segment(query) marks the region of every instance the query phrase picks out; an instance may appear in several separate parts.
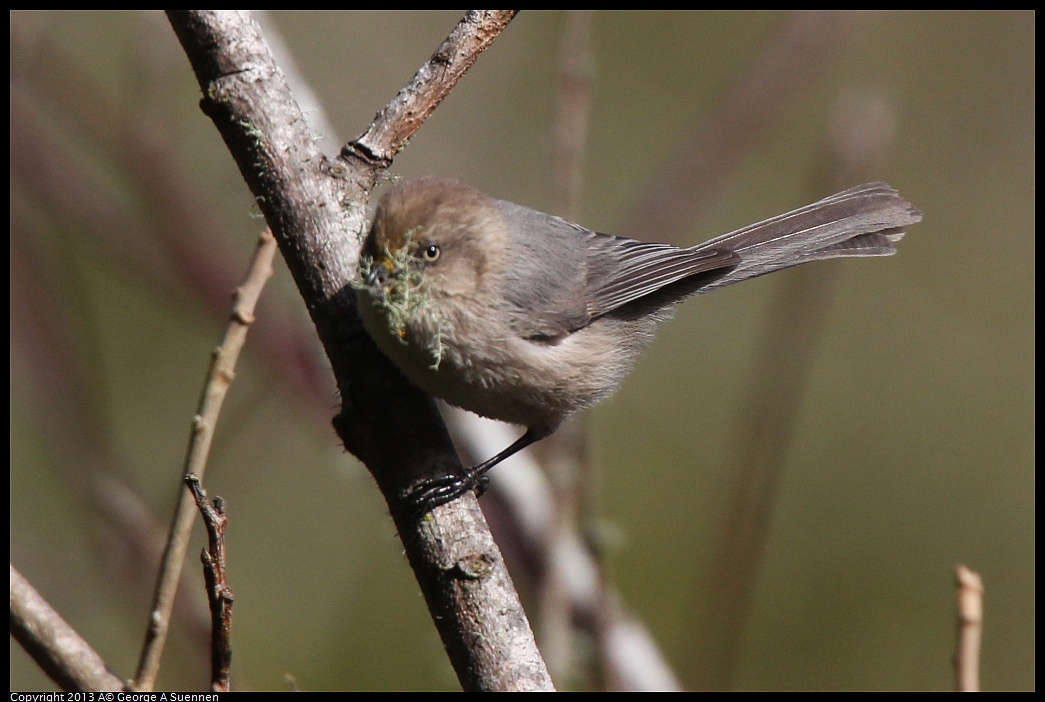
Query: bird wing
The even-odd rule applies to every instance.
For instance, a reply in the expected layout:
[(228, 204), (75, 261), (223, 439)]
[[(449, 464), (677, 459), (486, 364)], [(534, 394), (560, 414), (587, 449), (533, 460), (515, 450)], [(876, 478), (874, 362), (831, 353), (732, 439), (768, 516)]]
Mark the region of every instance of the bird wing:
[(720, 248), (684, 249), (665, 244), (650, 243), (604, 234), (589, 232), (587, 263), (587, 309), (592, 318), (611, 312), (625, 305), (650, 296), (653, 310), (675, 302), (692, 293), (692, 285), (676, 286), (677, 294), (671, 294), (666, 288), (682, 281), (690, 281), (697, 286), (696, 276), (710, 280), (729, 271), (740, 262), (740, 256), (726, 249)]

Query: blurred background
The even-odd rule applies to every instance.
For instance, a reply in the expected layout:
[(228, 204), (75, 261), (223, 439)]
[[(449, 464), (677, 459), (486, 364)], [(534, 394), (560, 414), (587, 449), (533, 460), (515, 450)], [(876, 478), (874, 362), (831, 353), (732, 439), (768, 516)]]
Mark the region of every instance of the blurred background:
[[(457, 176), (500, 198), (564, 214), (592, 229), (687, 245), (799, 206), (860, 182), (885, 179), (926, 213), (890, 259), (844, 260), (770, 276), (690, 301), (661, 330), (622, 389), (583, 419), (590, 465), (577, 531), (598, 563), (603, 589), (645, 629), (680, 687), (759, 690), (952, 689), (955, 630), (954, 567), (961, 562), (982, 574), (986, 586), (982, 672), (984, 690), (1034, 689), (1034, 13), (1028, 12), (892, 12), (836, 14), (762, 12), (600, 13), (577, 19), (558, 12), (523, 12), (500, 36), (395, 160), (393, 174)], [(198, 109), (199, 87), (162, 13), (16, 12), (11, 14), (11, 561), (124, 678), (134, 674), (151, 594), (155, 553), (173, 508), (183, 456), (204, 376), (263, 221), (213, 125)], [(329, 423), (339, 403), (310, 321), (285, 268), (277, 260), (219, 425), (205, 487), (228, 501), (230, 582), (235, 593), (233, 682), (243, 689), (370, 689), (458, 688), (380, 495), (365, 468), (342, 450)], [(453, 29), (460, 12), (268, 13), (262, 20), (329, 155), (361, 132)], [(207, 685), (198, 526), (159, 689), (200, 690)], [(614, 688), (596, 638), (579, 626), (554, 668), (561, 688)], [(11, 643), (11, 690), (52, 688), (23, 650)], [(519, 564), (512, 568), (542, 641), (540, 592)], [(563, 103), (581, 111), (570, 140), (553, 139)]]

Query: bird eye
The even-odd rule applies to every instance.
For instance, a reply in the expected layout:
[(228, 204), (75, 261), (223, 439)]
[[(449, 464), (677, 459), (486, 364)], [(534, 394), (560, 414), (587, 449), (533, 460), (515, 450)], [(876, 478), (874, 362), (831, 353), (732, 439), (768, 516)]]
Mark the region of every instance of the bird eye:
[(440, 248), (437, 245), (429, 244), (422, 249), (421, 254), (423, 259), (428, 262), (433, 262), (439, 259), (441, 252)]

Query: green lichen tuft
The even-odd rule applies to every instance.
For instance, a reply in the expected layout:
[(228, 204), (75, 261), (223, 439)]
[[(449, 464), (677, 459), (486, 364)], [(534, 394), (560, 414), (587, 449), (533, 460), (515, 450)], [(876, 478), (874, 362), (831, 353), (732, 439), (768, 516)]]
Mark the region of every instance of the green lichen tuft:
[[(445, 335), (442, 317), (432, 305), (425, 280), (424, 266), (417, 256), (418, 244), (413, 237), (417, 228), (407, 231), (404, 245), (395, 250), (385, 249), (384, 254), (376, 258), (369, 255), (361, 256), (358, 277), (350, 283), (354, 289), (368, 290), (372, 303), (380, 309), (386, 321), (390, 334), (405, 346), (411, 343), (408, 333), (411, 320), (425, 320), (433, 331), (428, 348), (434, 359), (430, 367), (434, 370), (438, 369), (443, 356)], [(385, 268), (383, 283), (380, 290), (373, 290), (366, 283), (375, 268)]]

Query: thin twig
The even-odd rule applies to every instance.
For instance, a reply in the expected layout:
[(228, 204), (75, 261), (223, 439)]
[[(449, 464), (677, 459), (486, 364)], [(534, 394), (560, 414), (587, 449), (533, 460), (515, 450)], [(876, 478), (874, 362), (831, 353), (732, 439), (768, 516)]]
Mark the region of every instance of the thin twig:
[(518, 10), (472, 10), (467, 13), (433, 55), (417, 72), (413, 78), (377, 116), (365, 132), (342, 148), (342, 156), (347, 159), (358, 158), (388, 168), (395, 156), (464, 75), (481, 54), (500, 34), (517, 14)]
[(207, 500), (207, 496), (196, 474), (190, 474), (184, 479), (204, 520), (208, 535), (208, 547), (201, 552), (206, 588), (212, 619), (211, 658), (212, 662), (211, 691), (226, 692), (230, 690), (230, 668), (232, 652), (231, 641), (231, 621), (234, 596), (227, 582), (225, 532), (227, 521), (224, 499), (215, 496), (212, 506)]
[(979, 668), (981, 645), (984, 588), (981, 576), (967, 567), (961, 564), (956, 567), (958, 636), (954, 661), (956, 673), (956, 690), (973, 692), (980, 690)]
[(44, 672), (65, 691), (120, 691), (125, 689), (124, 682), (111, 673), (105, 662), (47, 602), (11, 563), (10, 568), (10, 627), (12, 635), (34, 659)]
[[(246, 339), (247, 330), (254, 320), (254, 309), (265, 283), (272, 274), (272, 262), (276, 248), (272, 234), (266, 231), (261, 235), (244, 284), (236, 292), (230, 323), (220, 346), (215, 350), (192, 429), (183, 474), (194, 473), (202, 478), (205, 471), (210, 448), (221, 407), (234, 375), (235, 366)], [(189, 489), (181, 489), (159, 574), (144, 645), (133, 686), (137, 690), (146, 691), (153, 689), (170, 623), (170, 619), (196, 507)]]

